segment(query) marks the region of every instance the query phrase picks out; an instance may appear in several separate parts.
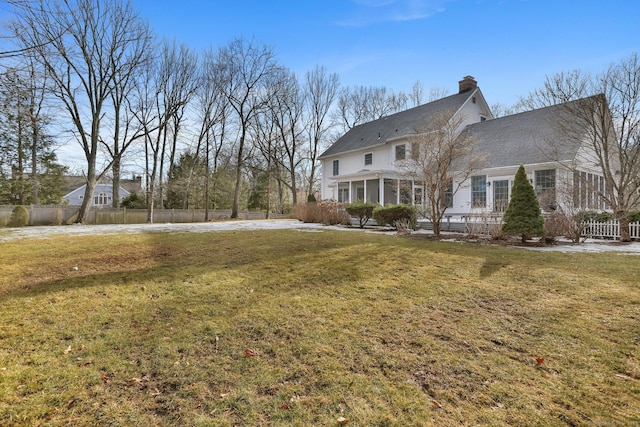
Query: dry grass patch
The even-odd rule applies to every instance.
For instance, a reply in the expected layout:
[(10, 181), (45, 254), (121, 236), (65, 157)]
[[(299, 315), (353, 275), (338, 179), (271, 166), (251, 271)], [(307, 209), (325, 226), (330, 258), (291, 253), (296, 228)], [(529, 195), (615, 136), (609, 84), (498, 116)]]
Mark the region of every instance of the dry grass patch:
[(636, 258), (614, 254), (595, 255), (546, 253), (341, 232), (245, 231), (198, 234), (156, 234), (58, 238), (50, 240), (23, 240), (3, 244), (0, 289), (0, 424), (5, 425), (288, 425), (336, 425), (339, 417), (349, 418), (349, 425), (628, 425), (640, 422), (639, 323), (640, 319), (640, 267)]

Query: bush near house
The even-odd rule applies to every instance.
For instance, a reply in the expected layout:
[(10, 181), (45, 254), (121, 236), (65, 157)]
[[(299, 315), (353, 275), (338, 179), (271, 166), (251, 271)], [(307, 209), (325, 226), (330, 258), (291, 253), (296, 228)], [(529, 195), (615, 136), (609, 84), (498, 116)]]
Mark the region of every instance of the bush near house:
[(15, 207), (12, 211), (12, 214), (8, 226), (13, 227), (23, 227), (29, 224), (29, 213), (27, 209), (23, 206), (20, 205)]
[(502, 230), (509, 235), (520, 235), (523, 243), (533, 236), (538, 236), (542, 235), (544, 231), (543, 227), (544, 223), (538, 199), (522, 165), (521, 165), (515, 176), (513, 189), (511, 199), (503, 217), (503, 225)]
[[(578, 214), (576, 220), (583, 222), (592, 220), (598, 222), (607, 222), (611, 221), (615, 219), (614, 215), (610, 212), (596, 212), (590, 211), (588, 212), (582, 212)], [(630, 211), (627, 216), (629, 223), (640, 222), (640, 211)]]
[(349, 224), (350, 218), (344, 208), (344, 204), (333, 201), (324, 201), (320, 202), (312, 202), (304, 204), (301, 203), (297, 204), (294, 210), (294, 217), (299, 220), (306, 223), (320, 223), (326, 225), (344, 224), (345, 225)]
[(376, 207), (373, 212), (373, 217), (378, 224), (379, 225), (389, 225), (397, 229), (399, 222), (407, 222), (410, 226), (410, 228), (415, 229), (417, 222), (417, 213), (415, 207), (410, 205), (398, 204), (400, 205), (388, 205)]
[(378, 205), (373, 203), (361, 202), (353, 202), (355, 203), (347, 204), (345, 208), (348, 214), (354, 217), (358, 218), (360, 228), (364, 228), (369, 219), (373, 217), (374, 210)]

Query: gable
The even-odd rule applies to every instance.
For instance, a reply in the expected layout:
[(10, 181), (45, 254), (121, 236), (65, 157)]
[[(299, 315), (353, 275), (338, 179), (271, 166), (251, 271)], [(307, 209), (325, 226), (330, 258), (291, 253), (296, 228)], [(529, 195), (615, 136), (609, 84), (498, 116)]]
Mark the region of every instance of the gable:
[(320, 159), (357, 150), (362, 150), (385, 144), (392, 140), (416, 133), (415, 124), (426, 121), (432, 117), (447, 112), (455, 113), (467, 102), (479, 93), (478, 89), (450, 96), (379, 119), (356, 126), (351, 129), (340, 138), (319, 157)]
[(576, 121), (571, 119), (568, 111), (567, 104), (562, 104), (489, 120), (468, 126), (463, 133), (470, 133), (475, 145), (475, 151), (486, 154), (487, 167), (492, 168), (542, 163), (554, 161), (574, 161), (582, 142), (580, 137), (583, 133), (576, 129), (572, 132), (567, 132), (566, 127)]

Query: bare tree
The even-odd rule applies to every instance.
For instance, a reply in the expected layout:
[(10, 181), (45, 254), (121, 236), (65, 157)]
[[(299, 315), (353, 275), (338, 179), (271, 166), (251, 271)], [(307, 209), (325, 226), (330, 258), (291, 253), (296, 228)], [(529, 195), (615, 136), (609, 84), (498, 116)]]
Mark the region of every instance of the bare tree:
[(410, 99), (413, 107), (416, 107), (423, 104), (425, 102), (424, 85), (420, 81), (416, 81), (412, 87), (412, 91), (410, 95)]
[(473, 135), (468, 132), (459, 133), (465, 117), (458, 115), (453, 116), (450, 112), (443, 112), (432, 117), (417, 126), (415, 134), (410, 136), (411, 148), (411, 154), (407, 159), (400, 161), (398, 166), (404, 175), (418, 183), (424, 185), (424, 208), (421, 213), (433, 223), (433, 231), (436, 236), (440, 235), (442, 218), (450, 202), (461, 186), (471, 175), (475, 171), (484, 166), (484, 157), (474, 150)]
[(511, 109), (511, 113), (526, 111), (559, 104), (564, 103), (588, 96), (592, 94), (593, 84), (591, 77), (580, 70), (573, 70), (568, 72), (561, 72), (554, 75), (546, 77), (542, 88), (535, 90), (526, 96), (520, 98), (516, 105)]
[(444, 87), (439, 87), (433, 86), (435, 87), (430, 88), (428, 97), (427, 102), (430, 102), (438, 100), (447, 96), (448, 94), (448, 90)]
[(306, 73), (305, 84), (306, 115), (308, 138), (309, 145), (308, 150), (308, 163), (309, 171), (307, 177), (307, 196), (314, 194), (316, 176), (319, 165), (317, 161), (322, 145), (331, 126), (327, 116), (337, 96), (339, 85), (339, 78), (337, 74), (333, 73), (329, 74), (324, 67), (316, 66), (314, 69)]
[(95, 0), (79, 0), (73, 3), (62, 0), (53, 0), (46, 2), (39, 2), (27, 7), (19, 14), (13, 27), (16, 36), (24, 47), (30, 47), (47, 72), (53, 93), (61, 102), (73, 125), (71, 130), (83, 150), (87, 164), (85, 194), (76, 221), (82, 222), (92, 201), (94, 188), (99, 178), (105, 173), (111, 162), (99, 170), (97, 164), (102, 123), (113, 88), (114, 78), (114, 69), (119, 69), (132, 59), (128, 54), (133, 43), (147, 34), (141, 34), (136, 15), (129, 4), (114, 0), (101, 1)]
[[(219, 90), (218, 78), (220, 78), (219, 68), (215, 61), (215, 56), (212, 50), (208, 50), (204, 54), (200, 69), (199, 84), (195, 95), (196, 101), (196, 119), (199, 123), (199, 131), (197, 136), (196, 157), (204, 156), (205, 162), (205, 220), (209, 220), (210, 183), (212, 174), (216, 171), (225, 138), (226, 124), (226, 119), (228, 115), (228, 105), (225, 98)], [(210, 163), (212, 150), (213, 152), (213, 164)], [(193, 167), (190, 173), (190, 180), (193, 174)], [(189, 184), (186, 191), (189, 191)]]
[(615, 217), (620, 223), (621, 241), (630, 241), (628, 222), (628, 214), (631, 209), (638, 208), (640, 201), (640, 139), (640, 65), (638, 55), (634, 53), (609, 67), (606, 71), (594, 77), (585, 74), (579, 71), (560, 73), (546, 79), (544, 87), (530, 94), (523, 102), (528, 106), (543, 106), (564, 103), (565, 118), (559, 120), (556, 125), (568, 137), (585, 142), (592, 153), (592, 161), (602, 172), (605, 182), (604, 189), (597, 191), (613, 212)]
[(275, 93), (270, 102), (270, 115), (278, 134), (279, 149), (276, 153), (282, 153), (275, 158), (283, 170), (287, 171), (288, 178), (285, 182), (290, 191), (293, 205), (297, 205), (297, 176), (298, 168), (303, 160), (302, 156), (303, 136), (304, 131), (303, 118), (304, 101), (303, 94), (295, 74), (283, 69), (274, 76)]
[(128, 19), (134, 21), (130, 23), (132, 32), (138, 35), (138, 38), (132, 39), (131, 44), (126, 54), (128, 59), (122, 62), (114, 60), (111, 65), (113, 76), (110, 97), (113, 110), (112, 119), (112, 133), (110, 141), (101, 139), (103, 146), (111, 160), (112, 182), (112, 206), (117, 209), (120, 199), (120, 184), (122, 163), (124, 155), (132, 144), (143, 137), (143, 130), (131, 112), (131, 104), (135, 86), (140, 83), (140, 76), (142, 68), (151, 60), (152, 44), (153, 37), (147, 25), (133, 16), (125, 15), (120, 18), (123, 22)]
[(338, 95), (337, 113), (341, 124), (345, 132), (357, 125), (378, 119), (403, 110), (407, 108), (408, 102), (408, 96), (402, 92), (395, 93), (384, 87), (369, 87), (359, 86), (355, 88), (343, 88)]
[[(162, 206), (165, 194), (163, 184), (164, 170), (164, 162), (168, 160), (168, 176), (172, 176), (175, 165), (179, 138), (184, 126), (186, 108), (195, 95), (197, 87), (197, 73), (193, 72), (197, 69), (197, 56), (184, 45), (177, 46), (175, 42), (171, 44), (165, 43), (163, 49), (164, 69), (167, 79), (163, 80), (167, 84), (162, 87), (162, 97), (166, 111), (170, 111), (168, 127), (165, 127), (165, 136), (163, 140), (162, 153), (160, 160), (159, 191), (159, 201)], [(167, 141), (168, 130), (171, 131), (171, 139)]]
[(249, 41), (241, 38), (233, 41), (228, 45), (219, 50), (216, 61), (220, 67), (220, 85), (219, 89), (224, 95), (237, 121), (238, 131), (238, 138), (236, 148), (236, 179), (231, 217), (235, 219), (238, 215), (239, 202), (241, 193), (246, 139), (250, 124), (257, 116), (263, 112), (271, 97), (274, 89), (270, 84), (272, 75), (278, 68), (273, 50), (269, 47), (256, 45), (255, 41)]
[(160, 48), (161, 53), (154, 63), (144, 69), (142, 83), (136, 87), (136, 96), (138, 102), (133, 112), (143, 131), (145, 146), (148, 221), (152, 224), (157, 196), (161, 205), (163, 196), (162, 187), (163, 163), (168, 150), (171, 164), (175, 158), (178, 134), (185, 107), (195, 92), (196, 85), (192, 75), (195, 68), (193, 61), (194, 57), (185, 47), (179, 47), (174, 43), (163, 42)]

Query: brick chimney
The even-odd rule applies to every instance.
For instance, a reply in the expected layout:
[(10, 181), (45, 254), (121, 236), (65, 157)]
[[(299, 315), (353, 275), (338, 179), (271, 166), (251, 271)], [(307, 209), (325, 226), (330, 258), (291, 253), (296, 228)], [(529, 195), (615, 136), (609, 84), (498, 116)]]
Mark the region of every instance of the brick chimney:
[(471, 76), (466, 76), (460, 81), (459, 82), (459, 94), (470, 91), (476, 88), (477, 88), (477, 81)]

